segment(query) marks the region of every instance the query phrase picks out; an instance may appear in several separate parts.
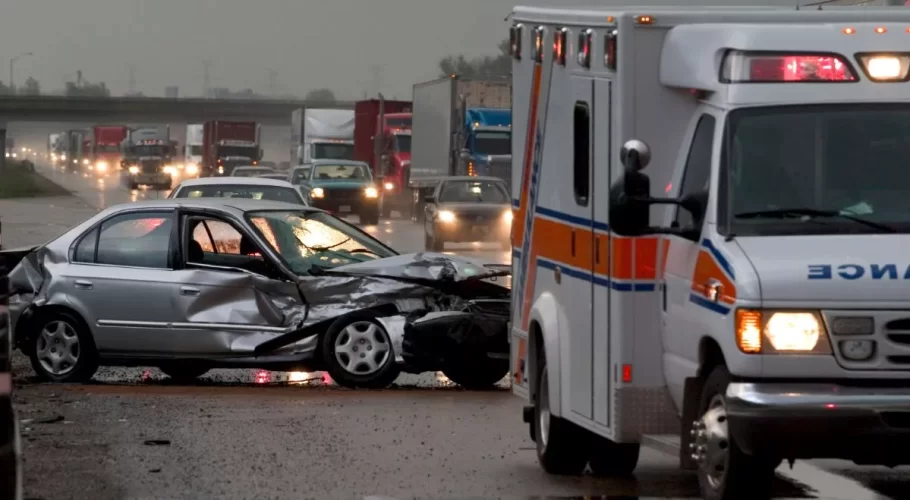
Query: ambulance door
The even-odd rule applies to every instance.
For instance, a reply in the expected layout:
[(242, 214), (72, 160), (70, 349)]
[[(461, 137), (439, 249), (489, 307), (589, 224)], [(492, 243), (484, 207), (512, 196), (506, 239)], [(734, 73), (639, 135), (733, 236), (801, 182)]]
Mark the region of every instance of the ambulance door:
[(568, 396), (570, 409), (576, 415), (589, 420), (593, 420), (593, 333), (592, 322), (595, 307), (593, 301), (594, 278), (593, 202), (591, 190), (593, 146), (594, 83), (591, 78), (572, 76), (571, 80), (572, 166), (573, 197), (567, 199), (572, 217), (570, 241), (570, 258), (579, 275), (566, 280), (572, 282), (572, 298), (564, 302), (570, 310), (567, 316), (570, 324), (567, 337), (569, 344), (567, 369), (569, 373)]
[[(690, 228), (697, 227), (698, 232), (688, 237), (673, 235), (667, 237), (669, 244), (664, 277), (664, 295), (662, 301), (663, 316), (664, 372), (668, 388), (676, 401), (681, 401), (684, 381), (686, 377), (694, 376), (698, 359), (696, 338), (700, 335), (699, 320), (708, 311), (700, 294), (694, 294), (695, 287), (702, 284), (705, 273), (698, 269), (699, 257), (702, 252), (710, 255), (711, 249), (702, 245), (704, 221), (695, 221), (688, 211), (678, 207), (673, 223), (673, 227)], [(712, 157), (718, 120), (712, 114), (704, 113), (697, 117), (687, 136), (688, 150), (678, 192), (680, 197), (709, 191)]]
[(609, 219), (609, 196), (611, 179), (610, 164), (612, 146), (612, 81), (597, 78), (594, 82), (593, 148), (592, 181), (591, 179), (594, 222), (594, 247), (593, 328), (593, 363), (594, 419), (597, 424), (609, 427), (610, 383), (609, 375), (611, 362), (609, 350), (610, 326), (610, 290), (607, 279), (609, 264), (609, 240), (607, 223)]

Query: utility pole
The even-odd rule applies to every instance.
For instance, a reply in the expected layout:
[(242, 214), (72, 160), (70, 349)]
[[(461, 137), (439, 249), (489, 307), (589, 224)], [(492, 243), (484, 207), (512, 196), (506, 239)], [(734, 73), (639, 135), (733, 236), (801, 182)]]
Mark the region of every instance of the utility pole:
[(129, 75), (128, 87), (129, 87), (128, 93), (131, 95), (135, 94), (136, 88), (135, 90), (136, 85), (135, 70), (135, 65), (129, 63), (128, 67)]
[(210, 79), (209, 72), (211, 65), (211, 61), (205, 60), (207, 61), (203, 61), (203, 98), (208, 97), (209, 90), (210, 86)]
[(31, 56), (34, 54), (31, 52), (27, 52), (18, 55), (14, 57), (9, 60), (9, 85), (12, 92), (15, 92), (14, 74), (13, 73), (14, 67), (14, 63), (21, 58)]

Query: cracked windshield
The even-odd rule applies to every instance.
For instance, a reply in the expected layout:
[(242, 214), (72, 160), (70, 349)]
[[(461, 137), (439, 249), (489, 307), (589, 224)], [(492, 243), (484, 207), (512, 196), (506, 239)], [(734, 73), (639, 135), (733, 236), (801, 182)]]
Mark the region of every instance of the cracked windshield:
[(883, 0), (602, 0), (336, 0), (332, 2), (83, 0), (68, 2), (11, 0), (0, 12), (0, 252), (0, 500), (575, 498), (744, 500), (787, 499), (879, 500), (910, 497), (910, 167), (910, 0)]

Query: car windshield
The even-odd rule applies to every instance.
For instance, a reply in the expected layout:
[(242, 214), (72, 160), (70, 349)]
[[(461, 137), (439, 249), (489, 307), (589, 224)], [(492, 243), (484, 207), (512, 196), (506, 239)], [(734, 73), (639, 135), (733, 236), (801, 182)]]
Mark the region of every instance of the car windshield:
[(97, 144), (95, 148), (96, 152), (119, 152), (119, 144)]
[(402, 152), (411, 152), (411, 142), (412, 136), (400, 134), (401, 135), (395, 135), (395, 151)]
[(353, 144), (337, 143), (318, 143), (312, 145), (312, 158), (319, 159), (349, 160), (353, 159), (354, 149)]
[(511, 136), (509, 132), (477, 132), (475, 136), (475, 152), (484, 155), (509, 155), (511, 152)]
[(296, 188), (276, 186), (254, 186), (232, 185), (207, 185), (205, 186), (198, 186), (184, 187), (177, 190), (173, 198), (237, 198), (278, 201), (301, 204), (301, 197)]
[(132, 155), (137, 157), (158, 156), (164, 156), (168, 153), (169, 147), (162, 145), (138, 145), (131, 148)]
[(910, 204), (907, 200), (910, 177), (907, 161), (910, 156), (910, 106), (826, 105), (813, 106), (757, 108), (735, 111), (729, 119), (719, 202), (719, 220), (727, 221), (728, 208), (732, 216), (732, 231), (740, 235), (825, 233), (882, 231), (873, 225), (857, 223), (856, 218), (890, 226), (901, 232), (910, 232)]
[(290, 182), (293, 184), (298, 185), (302, 183), (308, 179), (310, 170), (309, 168), (295, 168), (291, 176)]
[(189, 151), (190, 155), (197, 156), (201, 156), (202, 154), (202, 146), (200, 145), (192, 145), (189, 147)]
[(257, 177), (265, 174), (269, 174), (274, 173), (271, 169), (250, 168), (238, 167), (232, 172), (232, 176), (237, 177)]
[(397, 254), (358, 228), (324, 212), (284, 211), (262, 211), (248, 213), (248, 218), (260, 234), (297, 274), (309, 274), (343, 265), (393, 256)]
[(441, 188), (438, 201), (442, 203), (449, 202), (490, 203), (500, 204), (509, 202), (508, 196), (502, 183), (493, 181), (445, 181)]
[(369, 169), (362, 165), (318, 165), (314, 167), (313, 180), (370, 180), (371, 178)]

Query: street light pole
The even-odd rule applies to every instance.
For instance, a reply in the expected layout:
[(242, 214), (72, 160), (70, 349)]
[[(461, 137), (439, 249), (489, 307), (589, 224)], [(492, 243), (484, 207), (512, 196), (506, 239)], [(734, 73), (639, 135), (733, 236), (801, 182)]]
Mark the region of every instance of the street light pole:
[(11, 91), (14, 91), (15, 87), (14, 82), (14, 77), (13, 79), (14, 74), (13, 70), (14, 68), (14, 63), (21, 58), (27, 56), (31, 56), (34, 54), (31, 52), (27, 52), (18, 55), (10, 59), (9, 64), (9, 83)]

